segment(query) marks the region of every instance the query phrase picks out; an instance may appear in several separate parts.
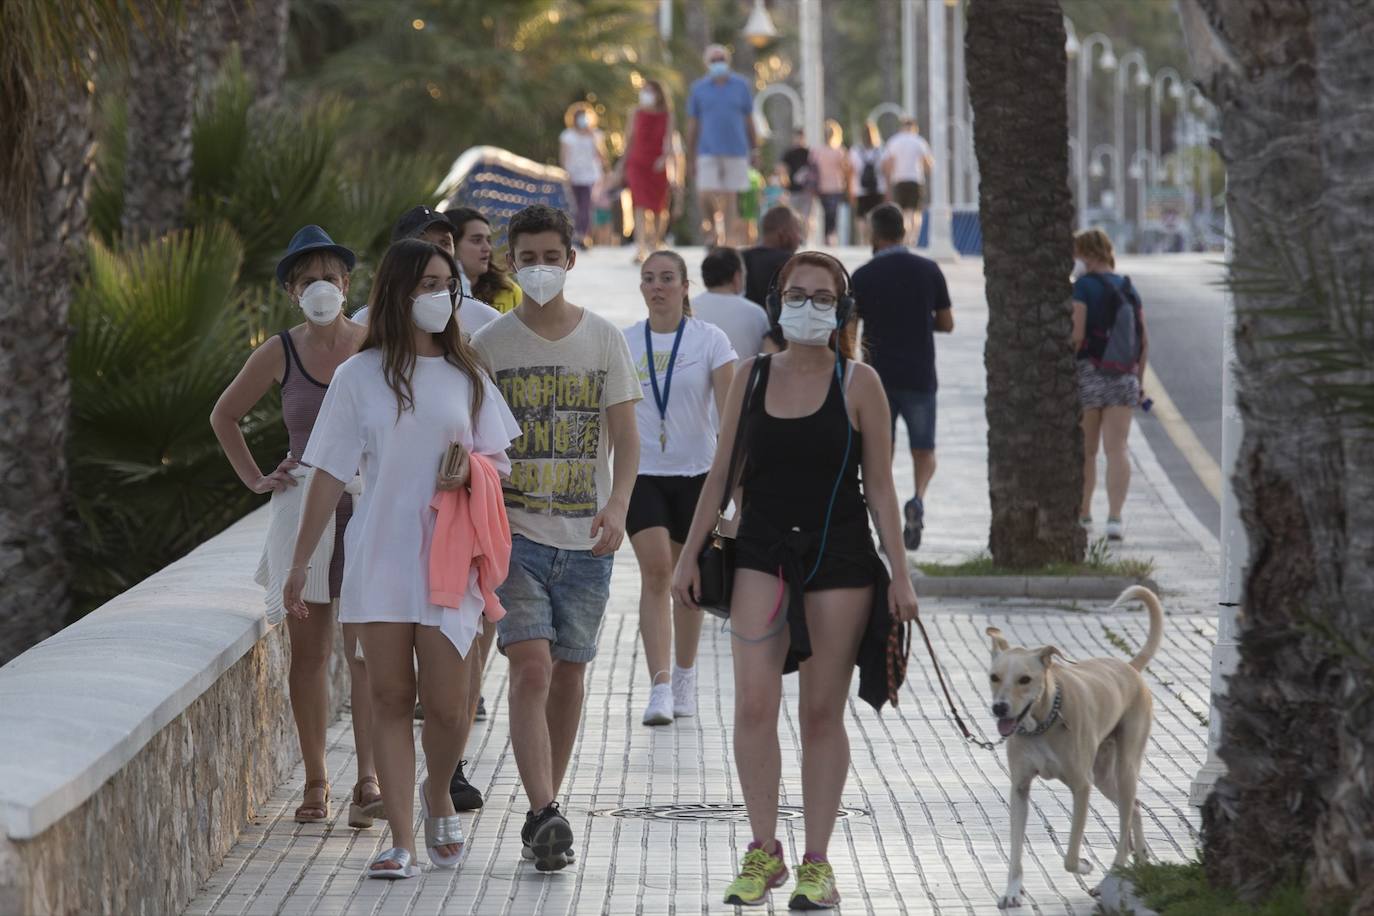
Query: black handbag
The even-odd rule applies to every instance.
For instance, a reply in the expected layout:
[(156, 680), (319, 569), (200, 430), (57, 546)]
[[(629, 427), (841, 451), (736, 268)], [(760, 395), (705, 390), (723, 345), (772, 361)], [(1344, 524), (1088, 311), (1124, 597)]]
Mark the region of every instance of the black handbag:
[(721, 618), (728, 618), (735, 565), (735, 539), (721, 533), (720, 526), (734, 492), (737, 471), (743, 471), (740, 466), (753, 392), (767, 356), (761, 356), (756, 359), (744, 393), (724, 489), (714, 528), (700, 552), (698, 559), (699, 579), (699, 592), (693, 596), (700, 608)]

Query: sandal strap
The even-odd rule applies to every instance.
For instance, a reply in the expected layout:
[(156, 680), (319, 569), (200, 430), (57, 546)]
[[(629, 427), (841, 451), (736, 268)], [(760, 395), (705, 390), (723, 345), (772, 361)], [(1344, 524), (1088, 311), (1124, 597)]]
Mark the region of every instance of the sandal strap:
[(308, 791), (315, 789), (322, 788), (328, 793), (330, 786), (328, 779), (312, 779), (305, 782), (304, 791)]
[(368, 783), (378, 786), (380, 789), (380, 784), (377, 776), (375, 775), (362, 776), (357, 782), (357, 785), (362, 785)]
[(424, 825), (426, 847), (431, 849), (439, 846), (450, 845), (460, 845), (465, 843), (461, 823), (461, 819), (457, 814), (448, 816), (433, 816), (425, 818)]
[(382, 862), (392, 861), (398, 863), (397, 869), (384, 869), (384, 871), (395, 870), (402, 871), (406, 870), (411, 866), (413, 859), (409, 850), (398, 847), (393, 847), (382, 852), (373, 859), (371, 864), (375, 865)]

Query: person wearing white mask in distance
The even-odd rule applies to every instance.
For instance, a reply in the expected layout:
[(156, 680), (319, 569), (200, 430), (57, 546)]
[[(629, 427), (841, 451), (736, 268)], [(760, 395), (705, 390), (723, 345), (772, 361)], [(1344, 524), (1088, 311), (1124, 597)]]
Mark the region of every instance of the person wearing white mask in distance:
[(559, 870), (572, 861), (572, 829), (556, 800), (575, 742), (582, 709), (585, 667), (593, 659), (609, 593), (613, 554), (624, 538), (627, 510), (637, 475), (639, 444), (634, 407), (642, 392), (625, 337), (611, 322), (566, 300), (563, 289), (566, 273), (576, 265), (572, 223), (563, 211), (537, 204), (517, 212), (508, 223), (508, 258), (523, 294), (521, 304), (476, 332), (471, 343), (490, 367), (524, 434), (510, 448), (511, 472), (504, 494), (513, 539), (509, 575), (497, 592), (507, 612), (497, 626), (498, 646), (509, 658), (509, 719), (514, 756), (530, 807), (522, 831), (522, 853), (541, 871)]
[[(216, 437), (243, 484), (258, 494), (275, 493), (297, 487), (310, 471), (300, 463), (335, 371), (360, 349), (366, 330), (342, 316), (355, 254), (334, 242), (322, 228), (310, 224), (297, 232), (275, 270), (279, 283), (302, 310), (307, 320), (266, 340), (251, 355), (215, 405), (210, 420)], [(344, 564), (344, 533), (353, 510), (352, 496), (345, 492), (337, 502), (327, 595), (316, 594), (303, 615), (286, 615), (291, 650), (288, 688), (306, 773), (305, 798), (294, 814), (297, 822), (324, 822), (330, 815), (326, 760), (326, 730), (329, 723), (328, 668), (334, 644), (334, 600), (340, 596)], [(368, 670), (355, 651), (359, 635), (355, 626), (344, 624), (343, 633), (351, 677), (351, 701), (359, 780), (353, 789), (349, 826), (366, 827), (383, 812), (373, 759)], [(280, 386), (282, 413), (290, 444), (290, 454), (267, 474), (262, 473), (239, 425), (275, 384)], [(290, 547), (286, 546), (270, 565), (286, 569)], [(273, 595), (281, 594), (278, 581)]]

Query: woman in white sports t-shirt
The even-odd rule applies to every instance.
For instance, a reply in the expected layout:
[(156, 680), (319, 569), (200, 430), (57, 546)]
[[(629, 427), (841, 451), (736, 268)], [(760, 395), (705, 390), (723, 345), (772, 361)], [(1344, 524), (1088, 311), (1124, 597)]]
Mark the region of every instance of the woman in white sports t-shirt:
[(505, 450), (521, 431), (478, 356), (459, 331), (452, 306), (460, 284), (454, 257), (429, 242), (408, 238), (393, 244), (381, 261), (371, 295), (368, 333), (360, 351), (336, 370), (303, 460), (314, 467), (283, 599), (288, 609), (300, 607), (307, 562), (347, 479), (358, 469), (364, 481), (346, 537), (346, 558), (340, 603), (340, 620), (361, 626), (361, 641), (371, 677), (375, 752), (393, 844), (371, 863), (368, 877), (407, 878), (417, 875), (413, 821), (415, 754), (412, 719), (417, 687), (426, 712), (421, 736), (429, 775), (421, 799), (429, 858), (439, 867), (455, 866), (464, 841), (447, 785), (462, 754), (468, 731), (468, 666), (484, 603), (470, 588), (456, 609), (430, 603), (429, 554), (437, 515), (432, 508), (441, 463), (451, 443), (461, 443), (471, 454), (484, 456), (503, 474), (510, 470)]
[[(640, 441), (639, 468), (626, 519), (626, 530), (641, 570), (640, 627), (651, 680), (650, 699), (643, 718), (644, 725), (663, 725), (696, 712), (696, 653), (702, 621), (701, 611), (674, 605), (671, 599), (671, 576), (695, 512), (697, 497), (714, 457), (719, 413), (731, 383), (736, 354), (722, 329), (690, 316), (687, 269), (681, 257), (670, 250), (650, 254), (641, 267), (641, 289), (649, 317), (624, 331), (645, 397), (635, 405)], [(669, 654), (676, 635), (675, 663), (669, 672)]]

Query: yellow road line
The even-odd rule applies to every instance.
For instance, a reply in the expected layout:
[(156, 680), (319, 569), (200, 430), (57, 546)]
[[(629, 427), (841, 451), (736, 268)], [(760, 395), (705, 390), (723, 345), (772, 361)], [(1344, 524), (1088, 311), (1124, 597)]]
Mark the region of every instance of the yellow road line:
[(1167, 435), (1182, 454), (1206, 489), (1220, 503), (1223, 490), (1223, 477), (1220, 467), (1200, 441), (1193, 429), (1183, 417), (1151, 366), (1147, 363), (1143, 381), (1146, 396), (1153, 399), (1152, 414), (1157, 418)]

